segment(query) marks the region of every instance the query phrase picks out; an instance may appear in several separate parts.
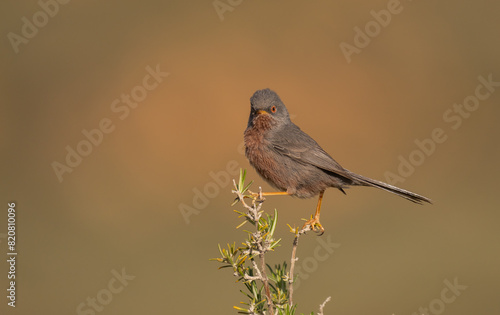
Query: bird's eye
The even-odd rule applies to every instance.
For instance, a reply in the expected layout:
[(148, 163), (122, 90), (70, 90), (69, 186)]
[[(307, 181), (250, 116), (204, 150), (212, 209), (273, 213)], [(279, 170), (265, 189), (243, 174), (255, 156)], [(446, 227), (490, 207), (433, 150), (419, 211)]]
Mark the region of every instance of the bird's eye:
[(277, 109), (276, 106), (272, 106), (271, 108), (271, 112), (274, 113), (276, 113)]

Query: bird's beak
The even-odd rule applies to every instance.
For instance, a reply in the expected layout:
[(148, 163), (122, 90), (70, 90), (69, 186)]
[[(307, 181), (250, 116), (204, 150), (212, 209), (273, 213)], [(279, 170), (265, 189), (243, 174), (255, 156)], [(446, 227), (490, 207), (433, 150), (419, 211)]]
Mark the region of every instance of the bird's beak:
[(263, 110), (259, 110), (255, 113), (258, 115), (268, 115), (269, 113), (267, 111)]

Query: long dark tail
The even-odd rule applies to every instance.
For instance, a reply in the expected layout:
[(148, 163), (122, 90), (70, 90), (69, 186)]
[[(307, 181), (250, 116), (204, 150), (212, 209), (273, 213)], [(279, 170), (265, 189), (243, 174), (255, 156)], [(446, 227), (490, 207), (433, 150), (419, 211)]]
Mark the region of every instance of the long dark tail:
[(357, 174), (349, 171), (349, 175), (350, 174), (354, 180), (359, 181), (360, 186), (361, 185), (375, 187), (395, 194), (413, 202), (418, 204), (422, 204), (425, 202), (432, 204), (432, 202), (430, 199), (412, 192), (390, 185), (386, 183), (369, 178)]

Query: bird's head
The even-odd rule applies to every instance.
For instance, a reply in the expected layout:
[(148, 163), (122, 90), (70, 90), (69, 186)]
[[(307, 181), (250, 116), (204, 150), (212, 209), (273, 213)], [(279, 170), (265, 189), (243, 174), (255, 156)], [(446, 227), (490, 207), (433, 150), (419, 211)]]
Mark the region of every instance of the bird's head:
[(255, 92), (250, 99), (251, 106), (251, 110), (248, 124), (250, 126), (258, 120), (263, 119), (270, 122), (274, 125), (282, 125), (287, 124), (290, 120), (289, 114), (285, 106), (278, 95), (273, 91), (269, 89), (263, 89)]

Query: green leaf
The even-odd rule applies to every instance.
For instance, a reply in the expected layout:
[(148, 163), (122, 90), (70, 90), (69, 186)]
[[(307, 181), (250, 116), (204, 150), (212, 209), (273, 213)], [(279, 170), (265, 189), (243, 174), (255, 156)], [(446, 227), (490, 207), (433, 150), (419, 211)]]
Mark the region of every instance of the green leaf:
[(238, 198), (237, 196), (232, 203), (231, 206), (233, 206), (237, 204), (240, 200), (239, 196)]
[(240, 176), (239, 180), (238, 189), (241, 193), (242, 192), (242, 188), (243, 188), (246, 175), (246, 170), (240, 168)]
[(281, 241), (281, 239), (280, 239), (276, 241), (271, 244), (270, 249), (274, 249), (275, 247), (279, 246), (279, 244)]
[(233, 266), (229, 265), (224, 265), (226, 266), (222, 266), (218, 268), (219, 270), (222, 269), (226, 268), (230, 268)]
[(243, 188), (242, 193), (245, 193), (253, 183), (253, 181), (249, 181), (251, 182), (246, 186)]
[(233, 308), (239, 311), (241, 311), (246, 312), (242, 314), (249, 314), (249, 311), (245, 309), (235, 306), (233, 306)]
[(244, 221), (235, 228), (238, 229), (248, 222), (249, 221)]
[(253, 183), (253, 181), (252, 181), (247, 185), (245, 187), (246, 171), (246, 170), (240, 168), (240, 175), (237, 187), (238, 191), (242, 194), (244, 194), (249, 188)]
[(273, 236), (275, 231), (278, 218), (278, 213), (276, 209), (274, 211), (274, 217), (271, 221), (271, 228), (269, 232), (269, 233), (271, 236), (271, 237)]

